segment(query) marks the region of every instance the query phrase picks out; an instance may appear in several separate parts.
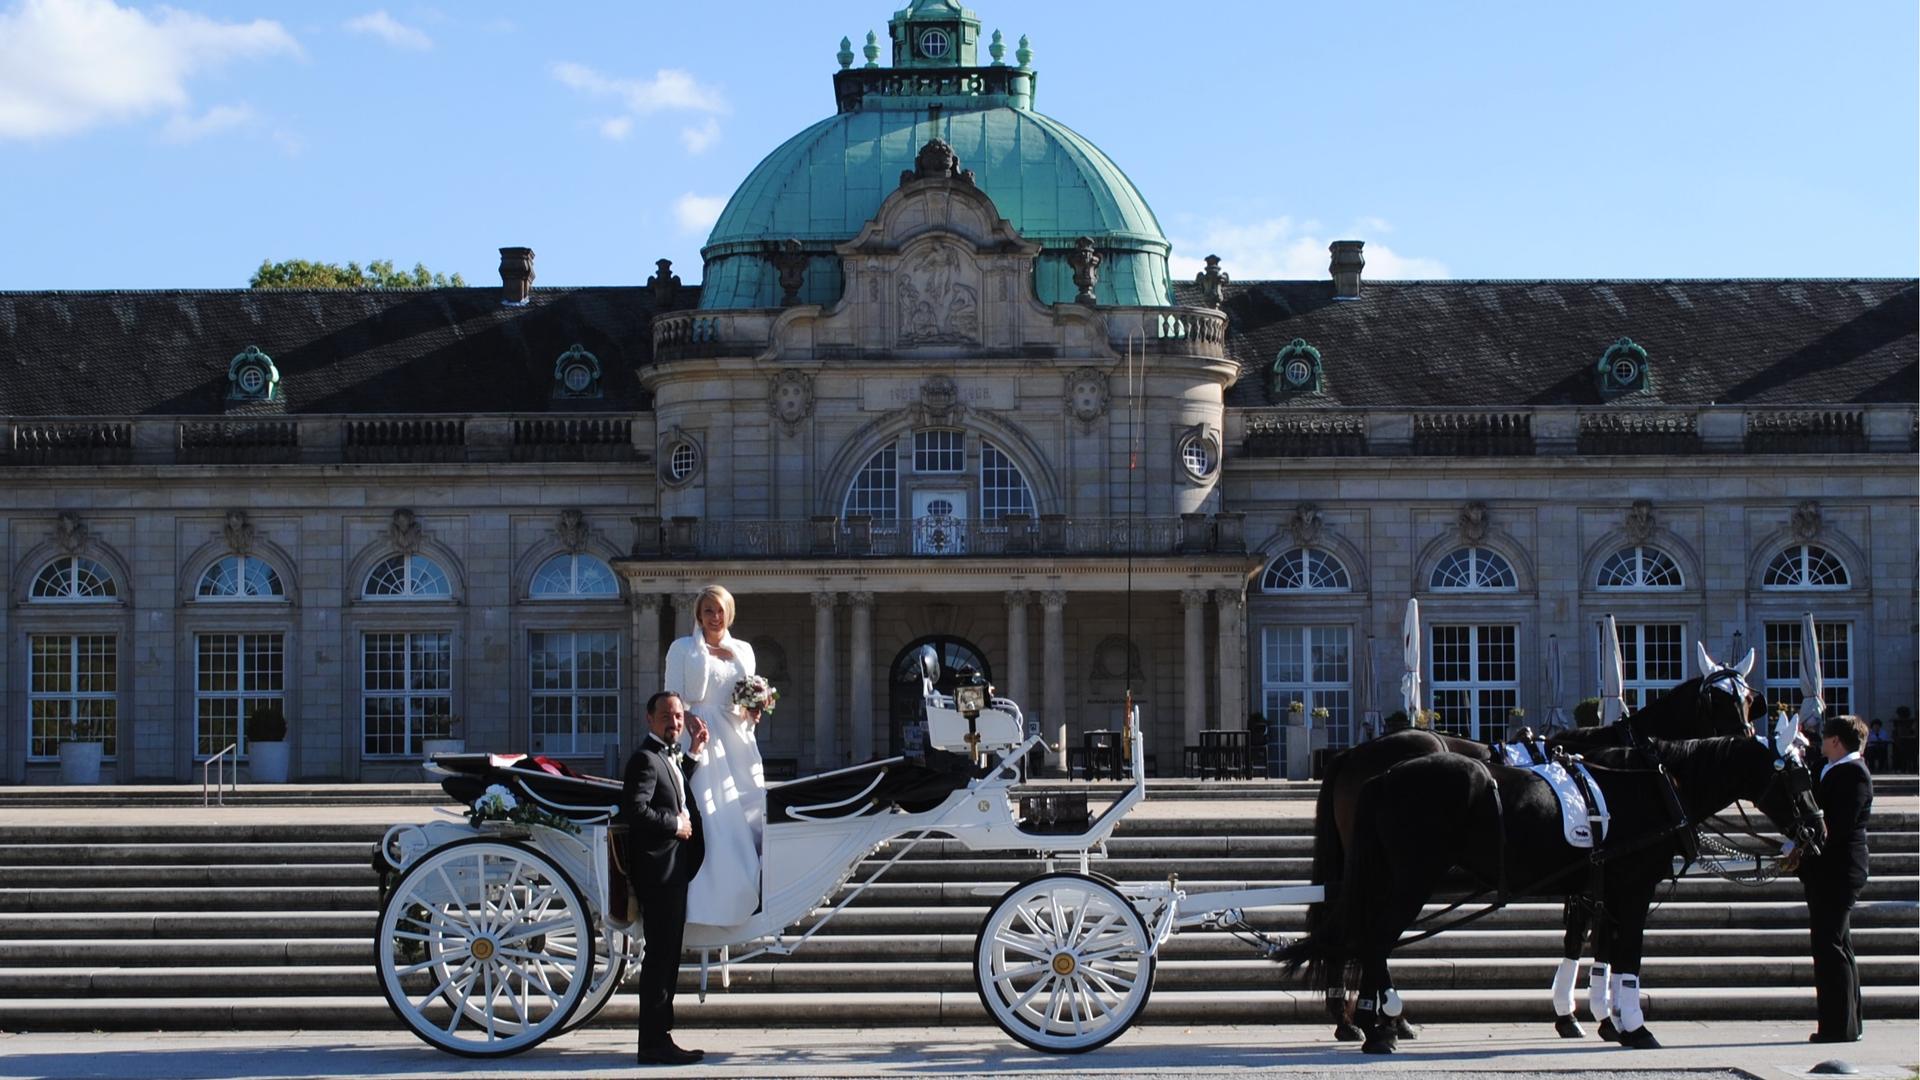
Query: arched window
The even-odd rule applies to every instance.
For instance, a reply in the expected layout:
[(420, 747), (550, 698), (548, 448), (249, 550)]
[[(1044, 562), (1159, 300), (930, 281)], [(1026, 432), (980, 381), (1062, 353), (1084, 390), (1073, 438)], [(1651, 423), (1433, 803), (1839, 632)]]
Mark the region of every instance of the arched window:
[(1310, 591), (1343, 592), (1351, 589), (1351, 581), (1345, 566), (1329, 553), (1312, 548), (1296, 548), (1281, 554), (1268, 565), (1262, 579), (1261, 588), (1263, 592)]
[(1604, 590), (1680, 589), (1684, 585), (1682, 574), (1673, 559), (1657, 547), (1635, 546), (1622, 549), (1610, 557), (1600, 568), (1595, 587)]
[(1779, 589), (1843, 589), (1849, 587), (1850, 579), (1846, 567), (1837, 556), (1823, 548), (1810, 545), (1799, 545), (1787, 548), (1774, 558), (1767, 568), (1762, 583), (1764, 588)]
[(450, 597), (452, 592), (449, 578), (443, 569), (430, 558), (420, 555), (394, 555), (378, 563), (367, 576), (363, 590), (363, 598), (374, 600), (437, 598)]
[(1430, 578), (1430, 588), (1437, 591), (1490, 590), (1517, 589), (1517, 577), (1506, 559), (1493, 550), (1477, 547), (1456, 549), (1440, 561)]
[(614, 574), (605, 562), (591, 555), (556, 555), (542, 564), (534, 574), (530, 594), (536, 598), (609, 598), (618, 596), (618, 585)]
[(868, 516), (877, 521), (895, 521), (899, 516), (897, 452), (894, 445), (890, 443), (878, 450), (855, 475), (843, 504), (843, 516)]
[(281, 579), (271, 565), (256, 557), (244, 555), (230, 555), (221, 558), (208, 567), (201, 576), (196, 589), (197, 598), (216, 600), (283, 600), (285, 595)]
[(29, 596), (31, 602), (102, 602), (117, 598), (117, 585), (110, 571), (98, 562), (78, 556), (66, 556), (55, 559), (42, 568), (33, 581)]
[(989, 442), (983, 442), (981, 465), (981, 516), (983, 520), (997, 520), (1008, 514), (1034, 515), (1035, 503), (1030, 489), (1018, 466), (998, 448)]

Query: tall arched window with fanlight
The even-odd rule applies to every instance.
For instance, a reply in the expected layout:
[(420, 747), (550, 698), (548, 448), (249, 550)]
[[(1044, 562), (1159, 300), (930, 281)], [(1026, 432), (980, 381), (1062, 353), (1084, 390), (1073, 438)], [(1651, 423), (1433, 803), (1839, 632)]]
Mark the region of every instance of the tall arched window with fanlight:
[(1035, 516), (1038, 505), (1030, 482), (1015, 458), (995, 441), (955, 428), (926, 428), (907, 434), (874, 450), (853, 476), (840, 503), (843, 519), (864, 518), (869, 523), (873, 554), (950, 555), (1002, 549), (1006, 542), (1006, 518), (1016, 515)]
[[(78, 623), (71, 628), (28, 635), (27, 663), (28, 759), (50, 760), (56, 757), (62, 741), (100, 741), (106, 759), (117, 756), (118, 716), (118, 635)], [(103, 562), (73, 554), (52, 559), (35, 574), (28, 589), (27, 602), (30, 606), (63, 607), (78, 613), (90, 606), (115, 604), (122, 597), (119, 582)]]
[[(1476, 739), (1505, 728), (1509, 712), (1519, 704), (1518, 625), (1484, 619), (1465, 622), (1437, 620), (1428, 627), (1427, 660), (1431, 676), (1431, 702), (1437, 717), (1436, 728), (1446, 733)], [(1455, 549), (1439, 560), (1428, 579), (1429, 589), (1438, 594), (1469, 593), (1499, 594), (1517, 592), (1519, 579), (1507, 557), (1489, 548), (1471, 546)]]
[(404, 758), (420, 754), (424, 739), (445, 735), (454, 712), (454, 635), (444, 608), (453, 598), (452, 578), (436, 560), (426, 555), (396, 553), (377, 562), (362, 580), (360, 595), (365, 602), (416, 613), (420, 626), (387, 627), (363, 632), (361, 640), (363, 754), (370, 758)]
[[(258, 710), (273, 709), (284, 714), (286, 706), (286, 644), (284, 631), (274, 627), (242, 628), (228, 626), (194, 633), (195, 757), (205, 759), (232, 745), (243, 758), (249, 754), (248, 718)], [(212, 607), (234, 606), (229, 614), (245, 612), (258, 616), (263, 608), (286, 605), (286, 589), (278, 570), (267, 560), (252, 554), (231, 554), (217, 558), (203, 569), (196, 584), (194, 604)]]
[(621, 655), (619, 631), (604, 623), (609, 614), (617, 616), (618, 580), (606, 562), (590, 554), (558, 554), (544, 561), (534, 573), (529, 592), (532, 602), (542, 605), (573, 605), (561, 608), (579, 623), (602, 623), (574, 628), (540, 628), (528, 632), (528, 686), (532, 744), (536, 751), (553, 754), (600, 754), (605, 746), (617, 745), (620, 737)]

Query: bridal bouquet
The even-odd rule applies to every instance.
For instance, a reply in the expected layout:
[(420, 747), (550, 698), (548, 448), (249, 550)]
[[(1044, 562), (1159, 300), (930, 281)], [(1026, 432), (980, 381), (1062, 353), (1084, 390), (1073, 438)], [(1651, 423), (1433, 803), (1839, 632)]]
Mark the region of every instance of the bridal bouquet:
[(731, 696), (732, 704), (746, 711), (759, 710), (763, 716), (771, 714), (775, 709), (780, 692), (763, 677), (756, 675), (737, 681)]

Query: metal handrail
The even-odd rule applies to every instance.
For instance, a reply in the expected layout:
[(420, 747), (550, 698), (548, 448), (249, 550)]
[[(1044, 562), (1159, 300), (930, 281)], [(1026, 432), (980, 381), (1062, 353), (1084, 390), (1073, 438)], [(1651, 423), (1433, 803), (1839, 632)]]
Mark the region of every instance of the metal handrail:
[[(208, 788), (209, 770), (219, 763), (220, 771), (214, 783), (212, 797), (219, 805), (224, 806), (224, 792), (230, 787), (237, 795), (237, 776), (238, 772), (237, 743), (230, 743), (223, 749), (210, 757), (203, 764), (203, 807), (209, 805), (209, 793)], [(231, 760), (232, 770), (230, 784), (226, 779), (228, 775), (225, 764), (220, 764), (229, 753), (235, 754)]]

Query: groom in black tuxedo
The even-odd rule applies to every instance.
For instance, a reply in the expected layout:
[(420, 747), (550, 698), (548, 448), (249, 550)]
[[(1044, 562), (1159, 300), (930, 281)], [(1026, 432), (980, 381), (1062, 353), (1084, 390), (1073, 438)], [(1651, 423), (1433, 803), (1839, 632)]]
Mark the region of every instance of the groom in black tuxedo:
[[(686, 921), (688, 885), (703, 860), (704, 848), (697, 809), (689, 805), (684, 769), (690, 771), (694, 764), (684, 758), (676, 744), (686, 723), (685, 705), (675, 693), (661, 692), (649, 699), (646, 709), (649, 735), (625, 767), (623, 807), (629, 826), (626, 869), (639, 902), (644, 947), (639, 986), (639, 1064), (689, 1064), (702, 1060), (705, 1052), (680, 1048), (672, 1039), (674, 997)], [(691, 750), (698, 756), (708, 738), (704, 725), (696, 724)]]

